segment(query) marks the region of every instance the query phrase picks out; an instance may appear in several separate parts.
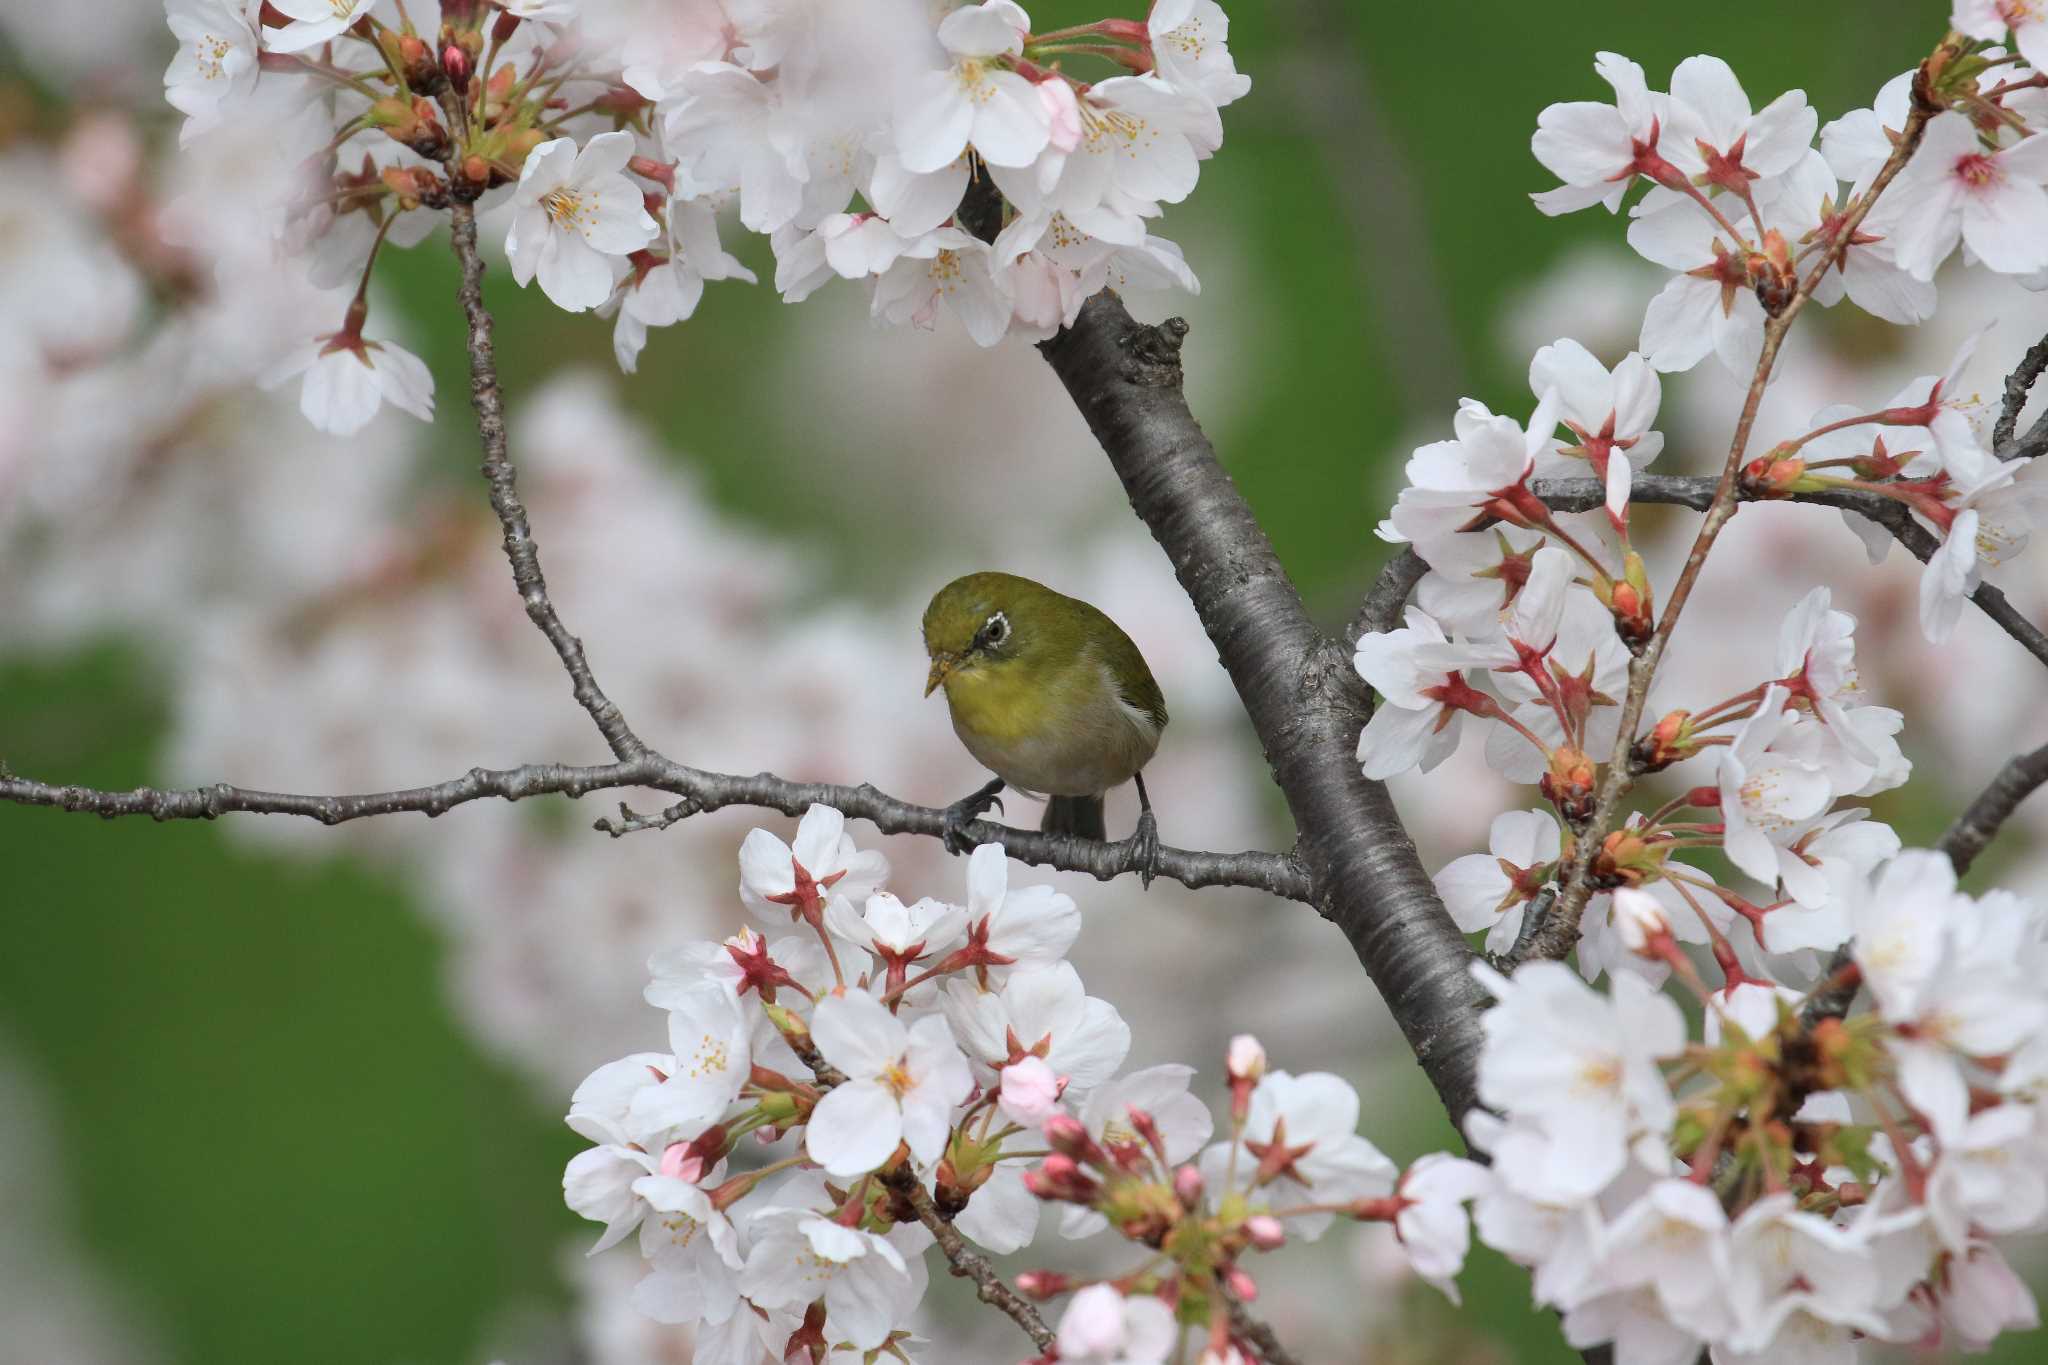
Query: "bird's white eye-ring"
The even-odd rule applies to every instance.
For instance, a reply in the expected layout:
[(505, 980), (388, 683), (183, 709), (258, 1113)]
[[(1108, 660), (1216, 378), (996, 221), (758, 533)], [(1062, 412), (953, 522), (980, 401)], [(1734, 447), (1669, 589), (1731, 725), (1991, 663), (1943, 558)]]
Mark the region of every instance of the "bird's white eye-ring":
[(1006, 641), (1010, 632), (1010, 625), (1005, 614), (999, 611), (987, 619), (981, 633), (985, 645), (991, 648), (998, 647)]

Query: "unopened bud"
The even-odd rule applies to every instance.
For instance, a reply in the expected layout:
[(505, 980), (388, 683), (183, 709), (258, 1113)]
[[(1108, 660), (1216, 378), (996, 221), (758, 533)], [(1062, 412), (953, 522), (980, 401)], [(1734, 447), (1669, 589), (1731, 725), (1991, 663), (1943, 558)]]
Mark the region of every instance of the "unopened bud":
[(1185, 1209), (1193, 1211), (1200, 1207), (1204, 1191), (1204, 1180), (1199, 1170), (1192, 1163), (1180, 1167), (1174, 1172), (1173, 1185), (1175, 1196)]
[(1232, 1038), (1228, 1046), (1226, 1061), (1228, 1074), (1232, 1080), (1244, 1079), (1255, 1083), (1263, 1077), (1267, 1069), (1267, 1055), (1262, 1045), (1253, 1034), (1239, 1034)]
[(1090, 1206), (1100, 1192), (1100, 1184), (1081, 1170), (1075, 1161), (1061, 1153), (1056, 1152), (1044, 1158), (1038, 1167), (1026, 1172), (1023, 1178), (1027, 1188), (1037, 1197), (1048, 1202), (1067, 1202)]
[(460, 95), (466, 95), (473, 71), (470, 57), (466, 50), (458, 44), (450, 43), (441, 52), (441, 67), (453, 89)]
[(1623, 945), (1637, 956), (1652, 960), (1662, 960), (1675, 949), (1667, 916), (1661, 903), (1651, 894), (1637, 887), (1623, 886), (1613, 892), (1613, 921)]
[(1067, 1113), (1059, 1112), (1046, 1119), (1041, 1130), (1048, 1146), (1061, 1155), (1091, 1165), (1099, 1166), (1106, 1163), (1106, 1155), (1078, 1119)]
[(1568, 823), (1581, 824), (1591, 815), (1595, 798), (1594, 789), (1595, 767), (1591, 759), (1580, 749), (1566, 743), (1553, 751), (1547, 768), (1539, 783), (1540, 793), (1563, 813)]
[(1789, 497), (1795, 492), (1809, 491), (1803, 483), (1806, 468), (1804, 460), (1795, 454), (1791, 446), (1782, 445), (1748, 463), (1744, 468), (1739, 485), (1741, 495), (1753, 499), (1775, 499)]
[(1718, 786), (1704, 785), (1689, 789), (1684, 799), (1686, 806), (1703, 809), (1718, 809), (1722, 802), (1722, 794)]
[(1224, 1283), (1230, 1295), (1240, 1303), (1249, 1303), (1255, 1301), (1259, 1293), (1259, 1288), (1252, 1276), (1240, 1267), (1233, 1266), (1224, 1274)]
[(1245, 1224), (1245, 1231), (1253, 1246), (1262, 1251), (1270, 1251), (1278, 1248), (1285, 1243), (1285, 1229), (1280, 1220), (1270, 1215), (1253, 1215)]
[(1073, 1284), (1071, 1277), (1056, 1271), (1039, 1269), (1020, 1273), (1015, 1280), (1016, 1288), (1028, 1297), (1043, 1302), (1068, 1292)]
[(1642, 773), (1658, 772), (1692, 755), (1697, 750), (1693, 740), (1692, 713), (1679, 708), (1662, 716), (1648, 735), (1639, 740), (1632, 749), (1632, 759), (1637, 769)]
[(1148, 1112), (1133, 1105), (1127, 1105), (1126, 1114), (1134, 1130), (1162, 1163), (1166, 1160), (1166, 1151), (1163, 1136), (1155, 1120)]

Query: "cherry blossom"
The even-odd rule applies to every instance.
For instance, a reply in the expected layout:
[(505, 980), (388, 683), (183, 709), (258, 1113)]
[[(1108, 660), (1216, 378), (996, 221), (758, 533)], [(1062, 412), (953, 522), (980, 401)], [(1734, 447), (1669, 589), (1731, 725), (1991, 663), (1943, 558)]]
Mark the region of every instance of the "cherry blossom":
[(923, 1295), (923, 1278), (912, 1274), (910, 1263), (890, 1238), (839, 1224), (797, 1205), (766, 1210), (755, 1221), (756, 1234), (739, 1277), (740, 1289), (749, 1300), (763, 1308), (800, 1310), (822, 1297), (831, 1326), (861, 1351), (880, 1347)]
[(1066, 962), (1012, 971), (999, 992), (983, 991), (970, 980), (949, 983), (944, 1001), (945, 1015), (960, 1043), (985, 1077), (1028, 1054), (1040, 1058), (1067, 1084), (1076, 1100), (1110, 1077), (1121, 1063), (1130, 1045), (1130, 1030), (1110, 1002), (1087, 996), (1077, 972)]
[(823, 914), (826, 894), (862, 903), (879, 888), (890, 867), (881, 852), (860, 850), (845, 832), (845, 817), (833, 807), (814, 805), (807, 809), (798, 826), (793, 846), (763, 828), (750, 831), (740, 848), (740, 897), (750, 910), (772, 925), (785, 926), (809, 913)]
[(289, 355), (264, 377), (264, 387), (274, 387), (301, 375), (299, 410), (317, 430), (340, 436), (354, 435), (368, 425), (385, 402), (424, 421), (433, 420), (433, 378), (420, 358), (389, 340), (373, 341), (346, 330), (314, 339)]
[(374, 7), (376, 0), (273, 0), (273, 8), (292, 22), (277, 30), (264, 32), (264, 45), (271, 50), (282, 53), (293, 53), (320, 45), (343, 33)]
[(259, 40), (247, 0), (168, 0), (167, 9), (168, 24), (181, 45), (164, 74), (166, 99), (188, 117), (180, 132), (181, 145), (217, 125), (233, 103), (254, 89), (258, 76)]
[(1355, 649), (1354, 666), (1383, 699), (1360, 736), (1357, 757), (1367, 777), (1386, 778), (1419, 766), (1428, 772), (1457, 748), (1463, 706), (1472, 690), (1461, 678), (1462, 668), (1485, 666), (1495, 653), (1483, 647), (1452, 644), (1428, 614), (1412, 607), (1406, 610), (1406, 625), (1397, 631), (1362, 634)]
[(806, 1150), (830, 1175), (856, 1176), (877, 1168), (904, 1142), (918, 1162), (935, 1162), (943, 1148), (952, 1107), (965, 1099), (973, 1086), (968, 1067), (942, 1018), (927, 1015), (906, 1027), (869, 993), (849, 991), (820, 1000), (811, 1024), (819, 1054), (849, 1077), (820, 1100), (806, 1129)]
[(1030, 20), (1013, 0), (987, 0), (950, 12), (938, 27), (938, 39), (948, 55), (945, 67), (924, 74), (909, 93), (897, 121), (896, 148), (905, 168), (912, 173), (931, 173), (953, 162), (970, 145), (992, 166), (1028, 166), (1046, 146), (1051, 133), (1045, 109), (1026, 78), (1000, 64), (1000, 59), (1019, 57)]
[[(1216, 0), (1155, 0), (1147, 19), (1147, 29), (1157, 74), (1174, 87), (1199, 97), (1215, 110), (1249, 94), (1252, 80), (1238, 72), (1227, 47), (1228, 17)], [(1212, 153), (1221, 142), (1220, 118), (1202, 150)]]
[(1630, 1140), (1639, 1133), (1664, 1133), (1675, 1114), (1672, 1096), (1654, 1063), (1682, 1049), (1686, 1027), (1676, 1005), (1628, 973), (1612, 979), (1612, 997), (1594, 995), (1570, 969), (1558, 963), (1534, 962), (1520, 966), (1511, 980), (1478, 963), (1472, 973), (1501, 1003), (1484, 1017), (1486, 1040), (1478, 1067), (1481, 1102), (1529, 1119), (1551, 1144), (1546, 1154), (1548, 1178), (1556, 1188), (1584, 1195), (1599, 1190), (1623, 1168)]
[[(1240, 1174), (1256, 1197), (1278, 1209), (1303, 1204), (1323, 1205), (1386, 1195), (1393, 1189), (1398, 1170), (1372, 1143), (1355, 1132), (1359, 1113), (1358, 1095), (1344, 1080), (1324, 1072), (1296, 1076), (1277, 1070), (1266, 1073), (1253, 1090), (1243, 1133), (1243, 1156)], [(1225, 1188), (1229, 1181), (1233, 1144), (1219, 1143), (1208, 1148), (1201, 1157), (1201, 1174), (1210, 1187)], [(1331, 1225), (1332, 1213), (1311, 1213), (1288, 1220), (1296, 1236), (1309, 1240), (1319, 1237)]]
[(635, 149), (630, 133), (600, 133), (579, 150), (572, 138), (558, 138), (536, 147), (525, 160), (514, 199), (514, 220), (505, 244), (514, 277), (522, 287), (538, 277), (543, 291), (554, 304), (571, 312), (595, 308), (612, 294), (625, 255), (649, 244), (660, 229), (644, 207), (642, 193), (622, 174)]
[(1172, 1310), (1158, 1299), (1147, 1295), (1124, 1296), (1111, 1286), (1099, 1283), (1076, 1292), (1060, 1321), (1057, 1333), (1058, 1359), (1078, 1365), (1165, 1365), (1178, 1348), (1180, 1335)]
[(1460, 1300), (1454, 1283), (1469, 1250), (1471, 1229), (1466, 1204), (1488, 1192), (1493, 1182), (1486, 1166), (1442, 1153), (1432, 1153), (1420, 1159), (1404, 1173), (1394, 1193), (1401, 1206), (1393, 1221), (1397, 1237), (1419, 1276), (1447, 1295), (1455, 1303)]
[(1787, 692), (1775, 684), (1765, 690), (1756, 714), (1737, 732), (1733, 744), (1721, 751), (1717, 775), (1725, 830), (1724, 846), (1731, 861), (1751, 876), (1772, 885), (1783, 875), (1804, 876), (1807, 865), (1778, 841), (1799, 822), (1814, 816), (1833, 799), (1834, 792), (1820, 766), (1820, 729), (1786, 708)]
[(1658, 375), (1640, 353), (1632, 352), (1610, 371), (1575, 340), (1562, 339), (1539, 350), (1530, 362), (1529, 383), (1537, 395), (1554, 390), (1559, 396), (1559, 418), (1571, 431), (1573, 440), (1558, 442), (1538, 456), (1537, 474), (1548, 477), (1577, 475), (1576, 461), (1583, 460), (1607, 487), (1606, 505), (1611, 515), (1621, 516), (1627, 506), (1631, 473), (1649, 466), (1663, 449), (1663, 434), (1652, 429), (1662, 396)]
[(1524, 911), (1543, 886), (1560, 853), (1560, 832), (1556, 820), (1546, 811), (1508, 811), (1494, 818), (1487, 853), (1460, 856), (1435, 875), (1434, 883), (1458, 928), (1466, 933), (1488, 930), (1487, 947), (1490, 952), (1503, 952), (1512, 947), (1520, 931)]
[(1986, 146), (1968, 117), (1951, 111), (1939, 114), (1927, 125), (1920, 148), (1900, 176), (1899, 200), (1908, 206), (1895, 227), (1898, 264), (1920, 279), (1928, 280), (1961, 240), (1984, 265), (2003, 274), (2027, 274), (2048, 266), (2048, 141), (2034, 135), (2007, 146)]
[(2031, 0), (1955, 0), (1950, 22), (1956, 30), (1974, 38), (1998, 41), (2010, 30), (2015, 47), (2028, 64), (2038, 69), (2048, 67), (2048, 13)]
[(1531, 146), (1535, 157), (1565, 183), (1557, 188), (1531, 196), (1545, 214), (1558, 215), (1601, 203), (1611, 212), (1618, 210), (1635, 177), (1662, 148), (1670, 98), (1650, 93), (1641, 66), (1617, 54), (1604, 52), (1597, 55), (1594, 71), (1615, 89), (1614, 105), (1585, 102), (1551, 104), (1541, 112)]
[(707, 981), (669, 1000), (669, 1036), (674, 1055), (665, 1079), (634, 1094), (629, 1115), (636, 1134), (670, 1129), (696, 1130), (712, 1122), (733, 1102), (747, 1078), (751, 1062), (751, 1020), (730, 988)]

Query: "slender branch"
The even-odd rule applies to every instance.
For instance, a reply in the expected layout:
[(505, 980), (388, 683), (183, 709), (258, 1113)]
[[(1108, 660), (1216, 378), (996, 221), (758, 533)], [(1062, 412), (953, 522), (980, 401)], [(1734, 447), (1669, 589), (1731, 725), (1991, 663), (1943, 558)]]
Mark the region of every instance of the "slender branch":
[[(662, 829), (692, 814), (735, 806), (760, 807), (796, 816), (813, 804), (826, 804), (874, 825), (882, 834), (943, 835), (945, 811), (901, 801), (872, 787), (795, 782), (771, 774), (735, 775), (690, 768), (649, 750), (631, 760), (587, 767), (540, 763), (502, 770), (473, 769), (462, 777), (432, 786), (357, 795), (303, 795), (244, 789), (225, 784), (182, 790), (109, 791), (34, 781), (0, 770), (0, 801), (94, 813), (105, 817), (148, 816), (157, 820), (210, 819), (232, 813), (297, 815), (330, 825), (409, 812), (435, 817), (459, 805), (489, 798), (517, 801), (549, 793), (577, 797), (602, 789), (645, 788), (667, 792), (681, 799), (657, 816), (599, 820), (597, 827), (615, 836), (639, 829)], [(1311, 900), (1308, 873), (1288, 855), (1257, 851), (1228, 854), (1161, 848), (1157, 873), (1191, 887), (1240, 886), (1303, 902)], [(1007, 855), (1028, 864), (1086, 873), (1106, 882), (1125, 872), (1126, 853), (1119, 845), (1068, 835), (1049, 835), (979, 820), (968, 827), (976, 842), (1001, 842)]]
[[(1854, 488), (1792, 495), (1787, 501), (1853, 511), (1883, 526), (1918, 559), (1925, 562), (1941, 546), (1938, 538), (1913, 518), (1909, 510), (1897, 500)], [(1971, 593), (1971, 600), (1984, 614), (2044, 664), (2048, 664), (2048, 634), (2021, 613), (1998, 587), (1983, 582)], [(1711, 504), (1716, 481), (1705, 477), (1636, 474), (1632, 486), (1631, 501), (1679, 505), (1701, 510)], [(1533, 480), (1531, 490), (1552, 509), (1578, 512), (1603, 505), (1605, 487), (1595, 478)]]
[(1820, 261), (1799, 283), (1789, 299), (1765, 323), (1761, 351), (1714, 492), (1692, 548), (1662, 612), (1652, 639), (1631, 663), (1615, 743), (1590, 816), (1561, 875), (1559, 901), (1531, 947), (1533, 957), (1562, 959), (1578, 945), (1580, 919), (1592, 892), (1591, 864), (1635, 777), (1631, 753), (1650, 688), (1680, 616), (1716, 539), (1737, 508), (1738, 478), (1763, 394), (1786, 336), (1829, 269), (1839, 267), (1863, 219), (1917, 150), (1929, 120), (1940, 110), (1928, 91), (1925, 64), (1915, 78), (1911, 108), (1896, 145), (1866, 192), (1843, 218)]
[(2030, 347), (2017, 367), (2009, 374), (2004, 382), (2002, 408), (1993, 430), (1993, 449), (2004, 459), (2030, 458), (2048, 449), (2048, 413), (2044, 413), (2022, 441), (2015, 440), (2017, 423), (2032, 388), (2048, 365), (2048, 334)]
[(478, 247), (474, 206), (460, 198), (451, 205), (451, 241), (463, 275), (458, 296), (467, 321), (472, 403), (475, 408), (484, 456), (482, 471), (489, 483), (491, 504), (503, 529), (503, 545), (527, 615), (550, 642), (571, 680), (574, 697), (590, 715), (617, 759), (630, 760), (646, 751), (618, 708), (599, 687), (579, 641), (562, 622), (551, 601), (525, 511), (516, 489), (516, 471), (510, 459), (502, 393), (495, 365), (492, 318), (483, 301), (482, 283), (485, 266)]
[(930, 1194), (907, 1168), (884, 1179), (883, 1183), (907, 1202), (919, 1220), (933, 1236), (957, 1275), (973, 1280), (978, 1298), (1008, 1316), (1026, 1333), (1041, 1352), (1051, 1352), (1055, 1336), (1029, 1301), (1004, 1281), (983, 1255), (969, 1246), (954, 1225), (937, 1208)]
[[(2015, 810), (2033, 792), (2048, 782), (2048, 746), (2009, 760), (1989, 784), (1953, 822), (1935, 846), (1948, 855), (1958, 877), (1965, 873)], [(1809, 1028), (1823, 1018), (1842, 1018), (1853, 1004), (1861, 984), (1860, 976), (1846, 971), (1855, 962), (1849, 943), (1838, 948), (1822, 972), (1821, 980), (1839, 982), (1832, 987), (1813, 992), (1801, 1016)]]
[(1966, 872), (2016, 809), (2035, 790), (2048, 783), (2048, 745), (2010, 760), (1989, 784), (1953, 822), (1936, 846), (1948, 855), (1959, 877)]
[(1287, 1350), (1269, 1325), (1252, 1315), (1242, 1301), (1223, 1289), (1222, 1293), (1228, 1308), (1228, 1314), (1234, 1336), (1249, 1342), (1268, 1365), (1299, 1365), (1299, 1360)]
[(1344, 645), (1316, 631), (1264, 532), (1189, 410), (1182, 389), (1180, 349), (1188, 327), (1177, 318), (1155, 327), (1135, 323), (1112, 291), (1086, 302), (1074, 325), (1040, 346), (1107, 455), (1135, 510), (1167, 554), (1241, 699), (1299, 831), (1299, 855), (1309, 874), (1316, 907), (1345, 934), (1455, 1121), (1474, 1105), (1480, 1015), (1488, 1002), (1468, 970), (1474, 955), (1443, 907), (1383, 784), (1365, 779), (1353, 755), (1372, 705)]
[(1404, 607), (1417, 584), (1430, 570), (1430, 566), (1410, 546), (1404, 548), (1383, 566), (1346, 631), (1345, 643), (1354, 646), (1361, 635), (1394, 629), (1402, 619)]
[[(881, 1182), (901, 1199), (931, 1233), (957, 1275), (975, 1280), (978, 1298), (1008, 1315), (1030, 1338), (1041, 1352), (1051, 1353), (1055, 1339), (1034, 1306), (1000, 1277), (984, 1256), (969, 1246), (950, 1220), (938, 1208), (912, 1168), (907, 1164), (881, 1176)], [(824, 1089), (830, 1089), (846, 1082), (846, 1075), (825, 1061), (810, 1036), (799, 1034), (787, 1037), (792, 1049)]]

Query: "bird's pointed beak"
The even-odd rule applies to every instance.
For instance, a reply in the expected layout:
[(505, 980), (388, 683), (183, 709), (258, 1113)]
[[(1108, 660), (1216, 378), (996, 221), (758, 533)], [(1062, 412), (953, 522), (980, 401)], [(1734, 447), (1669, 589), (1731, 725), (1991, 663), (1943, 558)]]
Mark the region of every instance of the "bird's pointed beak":
[(933, 657), (928, 674), (927, 684), (924, 690), (924, 696), (928, 697), (943, 684), (957, 666), (958, 661), (957, 656), (950, 654), (940, 654)]

